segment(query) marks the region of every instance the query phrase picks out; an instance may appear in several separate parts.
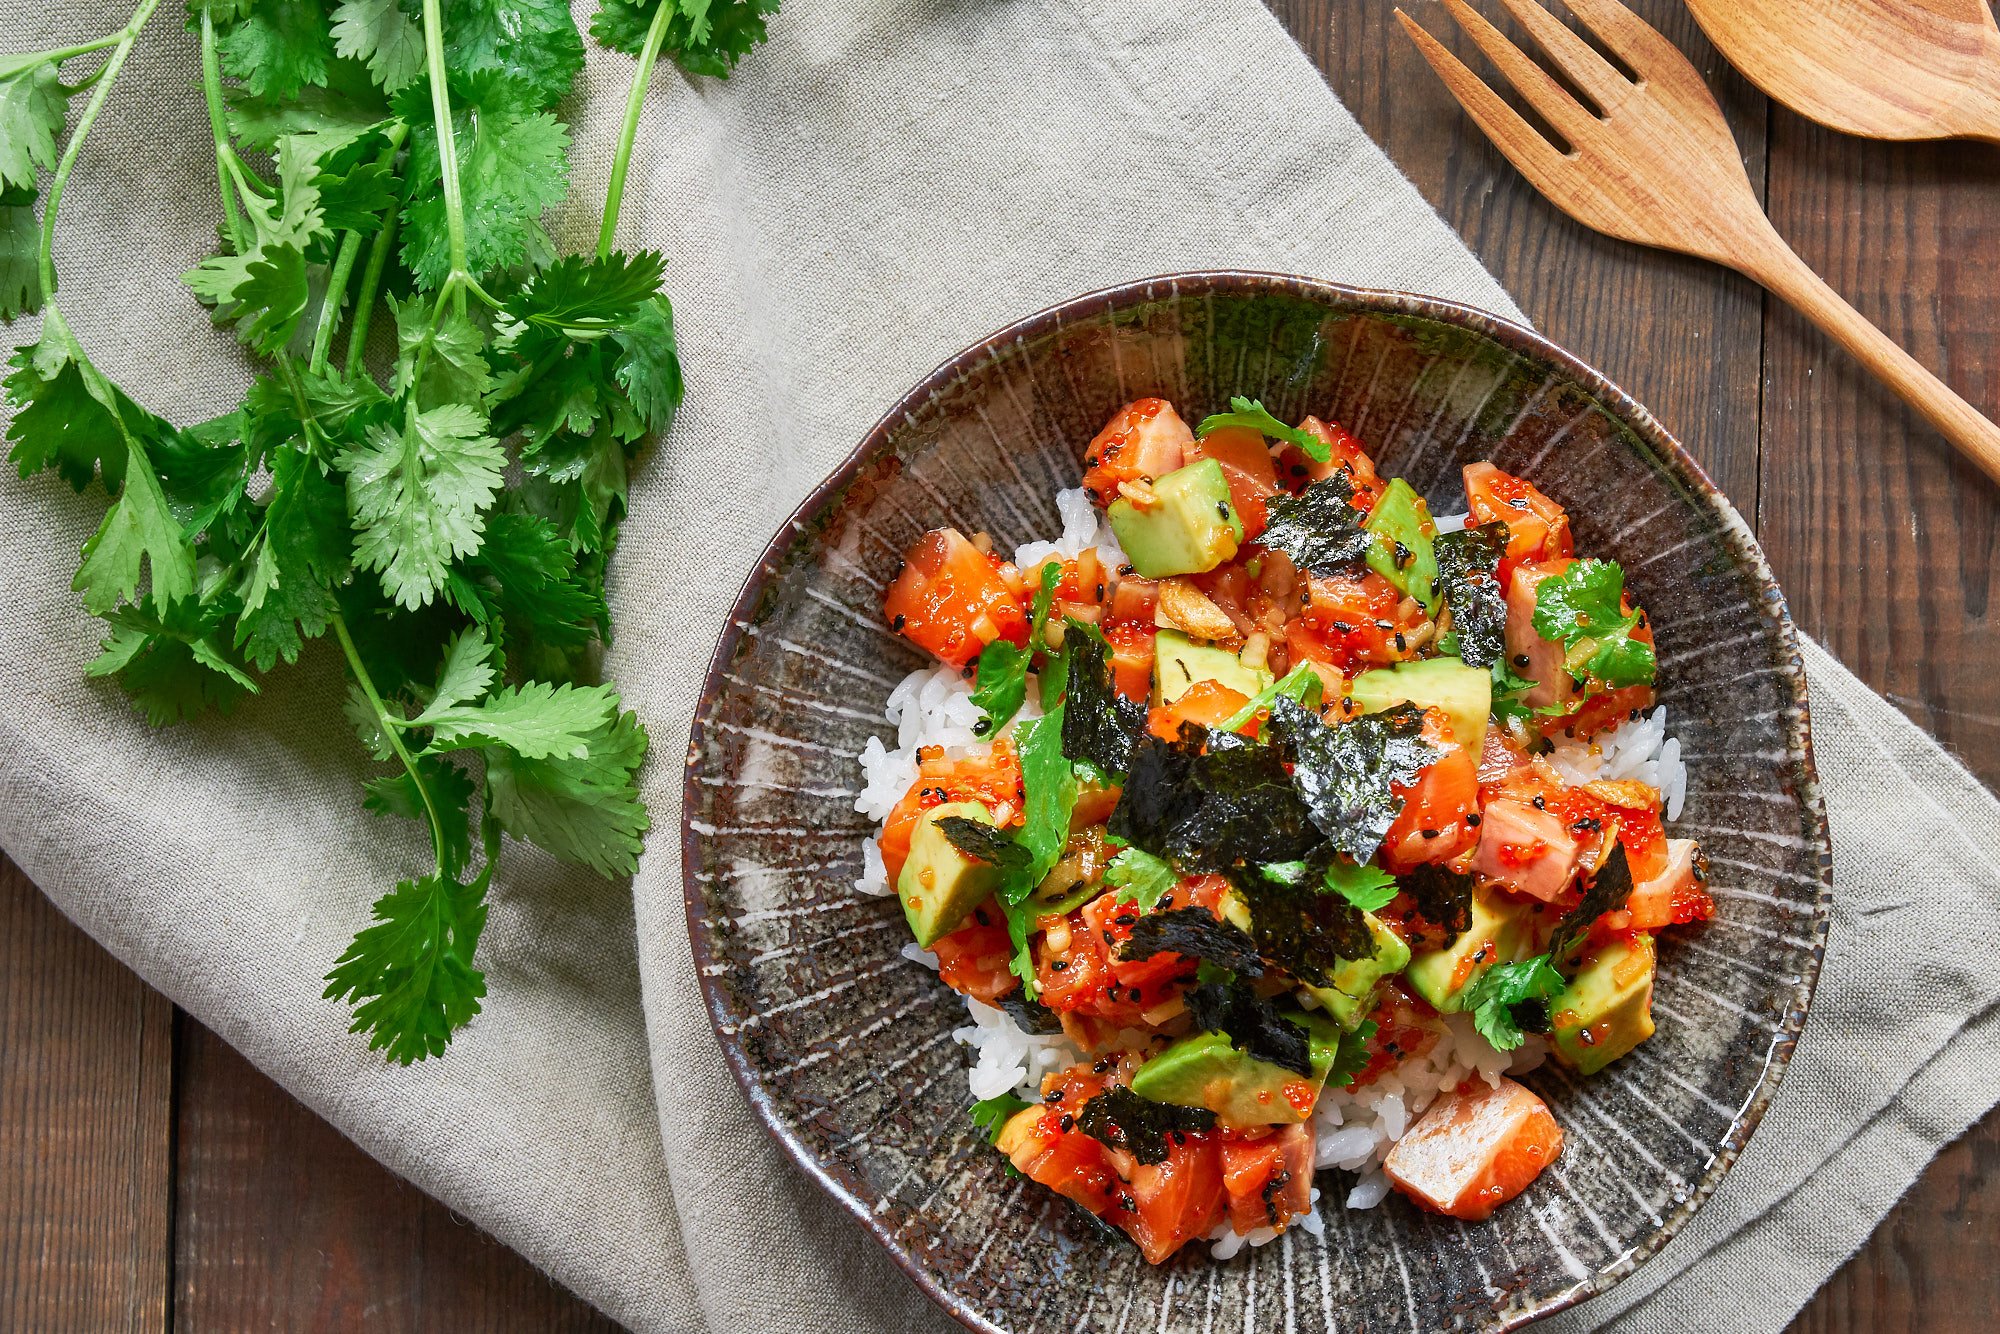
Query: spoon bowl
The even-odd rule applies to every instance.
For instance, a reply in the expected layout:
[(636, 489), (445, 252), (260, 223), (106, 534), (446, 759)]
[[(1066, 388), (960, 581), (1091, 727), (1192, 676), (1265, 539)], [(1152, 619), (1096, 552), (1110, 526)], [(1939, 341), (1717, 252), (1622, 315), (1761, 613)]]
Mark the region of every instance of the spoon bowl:
[(1830, 128), (1858, 136), (1895, 140), (1974, 138), (2000, 143), (2000, 30), (1984, 0), (1689, 0), (1687, 5), (1711, 41), (1735, 67), (1774, 100)]

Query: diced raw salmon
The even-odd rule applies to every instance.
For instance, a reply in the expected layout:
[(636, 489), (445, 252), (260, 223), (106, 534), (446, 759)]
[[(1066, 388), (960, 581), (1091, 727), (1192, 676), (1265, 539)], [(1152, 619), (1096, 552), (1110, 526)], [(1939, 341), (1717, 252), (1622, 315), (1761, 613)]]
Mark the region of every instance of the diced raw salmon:
[(1483, 811), (1474, 870), (1488, 882), (1551, 903), (1567, 889), (1576, 871), (1580, 847), (1558, 814), (1509, 797), (1490, 800)]
[(1506, 593), (1507, 611), (1505, 638), (1507, 665), (1516, 675), (1539, 683), (1522, 697), (1532, 707), (1555, 705), (1567, 709), (1577, 696), (1573, 681), (1564, 664), (1564, 645), (1540, 637), (1532, 623), (1537, 597), (1537, 587), (1542, 579), (1561, 572), (1571, 563), (1568, 559), (1520, 566), (1513, 573)]
[(1503, 1076), (1496, 1088), (1475, 1077), (1464, 1090), (1442, 1094), (1393, 1148), (1382, 1168), (1394, 1186), (1426, 1210), (1469, 1221), (1484, 1220), (1500, 1205), (1525, 1189), (1561, 1152), (1564, 1135), (1541, 1098), (1525, 1087)]

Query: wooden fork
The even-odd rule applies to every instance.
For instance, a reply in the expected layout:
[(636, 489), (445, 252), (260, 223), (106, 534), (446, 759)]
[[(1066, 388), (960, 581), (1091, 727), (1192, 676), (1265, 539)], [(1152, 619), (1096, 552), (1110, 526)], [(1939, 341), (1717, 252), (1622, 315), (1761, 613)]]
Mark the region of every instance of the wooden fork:
[(1673, 44), (1616, 0), (1564, 0), (1571, 12), (1639, 76), (1635, 84), (1535, 0), (1502, 0), (1507, 8), (1598, 110), (1587, 108), (1463, 0), (1442, 0), (1451, 14), (1519, 93), (1571, 147), (1565, 154), (1399, 8), (1396, 15), (1466, 112), (1539, 191), (1579, 222), (1618, 238), (1702, 257), (1738, 270), (1792, 305), (1869, 368), (1995, 481), (2000, 483), (2000, 430), (1842, 299), (1781, 239), (1757, 200), (1724, 115), (1697, 71)]

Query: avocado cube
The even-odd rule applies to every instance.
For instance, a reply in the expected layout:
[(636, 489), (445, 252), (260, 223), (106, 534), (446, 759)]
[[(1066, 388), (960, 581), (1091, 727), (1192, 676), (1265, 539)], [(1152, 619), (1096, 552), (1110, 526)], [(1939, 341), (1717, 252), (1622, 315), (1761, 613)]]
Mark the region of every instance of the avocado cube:
[(1479, 889), (1473, 892), (1469, 927), (1446, 947), (1415, 952), (1404, 972), (1414, 990), (1440, 1013), (1455, 1013), (1464, 1009), (1464, 993), (1474, 980), (1495, 964), (1517, 962), (1534, 954), (1537, 904), (1515, 900), (1498, 891)]
[(1367, 553), (1367, 564), (1402, 591), (1422, 603), (1428, 614), (1435, 615), (1439, 604), (1437, 563), (1433, 543), (1438, 531), (1424, 499), (1402, 479), (1392, 479), (1363, 525), (1381, 538)]
[(1367, 713), (1382, 711), (1404, 702), (1441, 709), (1450, 719), (1454, 739), (1475, 758), (1481, 750), (1492, 707), (1492, 677), (1488, 670), (1470, 667), (1456, 657), (1438, 657), (1364, 671), (1353, 678), (1349, 696)]
[(1168, 473), (1150, 483), (1156, 502), (1142, 509), (1123, 497), (1109, 505), (1107, 514), (1122, 549), (1137, 574), (1150, 579), (1209, 571), (1235, 556), (1245, 530), (1233, 504), (1224, 473), (1216, 459), (1205, 459)]
[(1301, 1123), (1310, 1116), (1339, 1048), (1341, 1029), (1319, 1015), (1289, 1014), (1285, 1017), (1310, 1032), (1310, 1075), (1256, 1059), (1233, 1046), (1225, 1034), (1203, 1033), (1181, 1039), (1146, 1062), (1131, 1078), (1132, 1093), (1157, 1102), (1214, 1110), (1220, 1123), (1229, 1128)]
[(954, 929), (999, 886), (1000, 868), (965, 856), (947, 839), (937, 822), (952, 815), (990, 825), (995, 822), (983, 803), (968, 801), (942, 804), (925, 811), (913, 831), (909, 855), (898, 877), (897, 892), (918, 947), (926, 949)]
[(1411, 952), (1407, 943), (1372, 913), (1363, 912), (1363, 917), (1371, 936), (1374, 951), (1366, 958), (1341, 961), (1333, 972), (1331, 986), (1305, 986), (1305, 990), (1317, 1000), (1324, 1011), (1345, 1029), (1352, 1030), (1372, 1011), (1379, 983), (1384, 978), (1403, 970), (1410, 962)]
[(1655, 1029), (1649, 1013), (1656, 966), (1656, 946), (1651, 933), (1636, 933), (1627, 940), (1611, 940), (1586, 957), (1564, 992), (1550, 1002), (1555, 1048), (1560, 1059), (1585, 1075), (1594, 1074), (1650, 1037)]
[(1176, 702), (1197, 681), (1211, 680), (1252, 698), (1270, 684), (1273, 678), (1268, 671), (1243, 664), (1238, 655), (1217, 647), (1198, 644), (1177, 630), (1160, 629), (1155, 636), (1155, 679), (1159, 705)]

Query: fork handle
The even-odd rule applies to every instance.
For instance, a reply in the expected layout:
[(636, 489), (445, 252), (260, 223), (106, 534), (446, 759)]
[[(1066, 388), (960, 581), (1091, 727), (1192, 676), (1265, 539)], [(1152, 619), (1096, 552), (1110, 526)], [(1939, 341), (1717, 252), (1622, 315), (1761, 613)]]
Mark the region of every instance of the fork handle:
[(2000, 429), (1849, 304), (1773, 231), (1736, 267), (1792, 306), (1848, 351), (1919, 413), (1993, 481), (2000, 482)]

